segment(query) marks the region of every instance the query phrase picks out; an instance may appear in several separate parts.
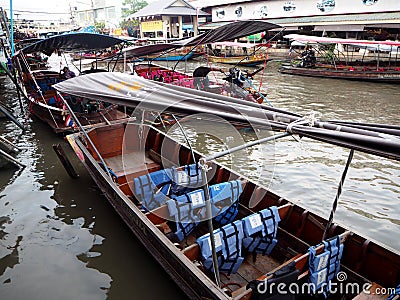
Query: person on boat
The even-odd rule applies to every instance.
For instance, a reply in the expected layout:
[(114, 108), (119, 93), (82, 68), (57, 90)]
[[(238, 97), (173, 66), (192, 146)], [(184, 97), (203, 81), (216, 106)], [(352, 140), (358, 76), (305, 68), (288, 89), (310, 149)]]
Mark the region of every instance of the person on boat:
[(193, 83), (195, 88), (199, 90), (207, 90), (210, 85), (210, 82), (208, 78), (208, 73), (212, 71), (218, 71), (224, 73), (223, 69), (218, 68), (214, 68), (210, 67), (200, 66), (193, 71), (193, 76), (194, 80)]
[(299, 57), (301, 60), (300, 66), (306, 68), (310, 68), (315, 67), (316, 62), (315, 51), (308, 47), (308, 44), (305, 49), (306, 50), (302, 52), (300, 57)]
[[(229, 69), (229, 74), (226, 80), (234, 84), (235, 84), (240, 87), (244, 87), (245, 86), (247, 81), (247, 77), (243, 75), (242, 71), (239, 69), (234, 67)], [(247, 73), (248, 75), (248, 72)]]
[(62, 75), (60, 76), (66, 79), (72, 78), (76, 76), (74, 72), (70, 70), (69, 69), (66, 65), (62, 70), (60, 75)]

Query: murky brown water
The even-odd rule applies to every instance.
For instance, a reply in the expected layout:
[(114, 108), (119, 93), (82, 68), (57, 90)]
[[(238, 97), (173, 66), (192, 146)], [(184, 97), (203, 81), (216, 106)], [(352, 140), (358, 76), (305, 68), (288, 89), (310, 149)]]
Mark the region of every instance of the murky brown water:
[[(17, 157), (29, 167), (21, 171), (1, 169), (0, 174), (0, 299), (152, 299), (159, 298), (174, 299), (185, 298), (181, 291), (169, 278), (119, 218), (61, 138), (56, 136), (47, 126), (35, 119), (27, 121), (28, 130), (25, 134), (8, 122), (0, 122), (0, 131), (24, 149)], [(238, 168), (279, 194), (324, 216), (328, 216), (349, 150), (304, 139), (300, 143), (287, 138), (272, 145), (257, 146), (236, 157)], [(324, 119), (340, 119), (378, 123), (391, 123), (399, 125), (400, 97), (400, 86), (291, 76), (277, 73), (277, 64), (271, 63), (262, 80), (267, 85), (268, 97), (274, 106), (305, 114), (315, 111)], [(344, 186), (335, 220), (359, 232), (400, 251), (400, 163), (356, 152)], [(70, 179), (62, 167), (51, 147), (55, 143), (61, 143), (81, 176), (78, 180)], [(19, 107), (12, 84), (2, 85), (0, 97), (19, 115)], [(193, 132), (194, 144), (206, 151), (217, 151), (208, 138)], [(228, 136), (223, 128), (218, 134), (218, 128), (205, 124), (206, 129), (221, 136)], [(190, 123), (185, 127), (190, 131)]]

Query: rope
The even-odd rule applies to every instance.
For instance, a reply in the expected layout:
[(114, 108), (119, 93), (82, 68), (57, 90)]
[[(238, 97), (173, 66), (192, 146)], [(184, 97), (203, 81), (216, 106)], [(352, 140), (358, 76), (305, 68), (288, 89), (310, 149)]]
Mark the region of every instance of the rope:
[(339, 198), (342, 192), (342, 190), (345, 178), (354, 154), (354, 149), (351, 149), (347, 160), (345, 168), (342, 174), (341, 180), (340, 180), (335, 199), (333, 205), (328, 222), (325, 229), (322, 239), (323, 240), (325, 240), (329, 230), (333, 221), (333, 218), (337, 208)]

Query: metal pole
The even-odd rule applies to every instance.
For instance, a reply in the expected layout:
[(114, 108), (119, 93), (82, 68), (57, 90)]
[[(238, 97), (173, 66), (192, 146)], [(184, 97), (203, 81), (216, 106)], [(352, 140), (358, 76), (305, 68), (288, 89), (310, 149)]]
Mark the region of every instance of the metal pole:
[(230, 154), (241, 150), (258, 144), (264, 143), (291, 135), (291, 133), (286, 132), (276, 135), (254, 141), (249, 142), (245, 144), (231, 148), (226, 150), (209, 156), (205, 158), (206, 161), (210, 161), (228, 154)]
[(10, 34), (11, 52), (11, 56), (15, 55), (14, 54), (14, 38), (13, 21), (13, 7), (12, 0), (10, 0)]
[(200, 168), (202, 172), (203, 184), (203, 190), (205, 195), (206, 211), (206, 215), (208, 226), (210, 237), (210, 241), (212, 253), (213, 269), (214, 269), (215, 281), (218, 287), (220, 287), (220, 278), (219, 274), (218, 261), (216, 253), (215, 240), (213, 229), (212, 216), (212, 209), (210, 199), (209, 188), (207, 180), (207, 170), (206, 159), (202, 158), (199, 161)]
[(340, 180), (336, 195), (331, 212), (330, 216), (323, 235), (322, 240), (326, 240), (325, 239), (333, 221), (334, 214), (336, 210), (338, 202), (338, 200), (341, 194), (345, 178), (351, 162), (354, 153), (354, 149), (351, 149), (350, 153), (349, 154), (345, 168), (342, 174), (341, 180)]

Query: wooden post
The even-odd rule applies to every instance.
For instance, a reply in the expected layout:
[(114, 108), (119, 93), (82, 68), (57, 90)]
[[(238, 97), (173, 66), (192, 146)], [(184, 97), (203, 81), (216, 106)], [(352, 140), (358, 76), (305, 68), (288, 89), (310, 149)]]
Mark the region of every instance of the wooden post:
[(71, 163), (69, 160), (60, 144), (53, 144), (53, 148), (64, 167), (70, 177), (74, 179), (79, 178), (79, 176), (76, 172)]

